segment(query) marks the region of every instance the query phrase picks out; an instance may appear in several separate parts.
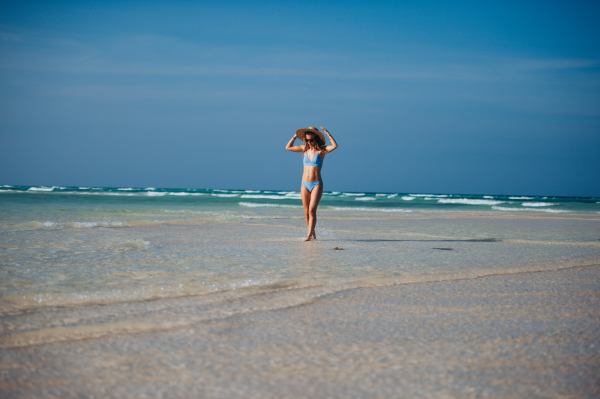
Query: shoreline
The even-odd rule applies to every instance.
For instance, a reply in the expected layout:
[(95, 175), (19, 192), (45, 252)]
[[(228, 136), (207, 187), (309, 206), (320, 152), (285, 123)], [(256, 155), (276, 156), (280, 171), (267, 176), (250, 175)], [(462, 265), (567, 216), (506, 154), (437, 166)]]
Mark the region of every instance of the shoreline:
[(227, 318), (203, 321), (166, 331), (105, 336), (101, 338), (0, 349), (3, 359), (0, 390), (10, 397), (32, 396), (73, 397), (78, 395), (123, 397), (129, 395), (184, 397), (199, 395), (206, 397), (529, 397), (597, 397), (600, 392), (598, 371), (600, 363), (600, 264), (548, 271), (505, 274), (469, 279), (349, 289), (322, 296), (299, 306), (234, 315)]
[[(319, 285), (298, 287), (267, 289), (271, 287), (252, 286), (243, 288), (245, 292), (235, 288), (219, 291), (205, 291), (193, 293), (184, 293), (172, 295), (166, 295), (144, 298), (133, 298), (111, 301), (93, 301), (77, 303), (44, 304), (32, 307), (8, 307), (0, 313), (0, 317), (16, 317), (31, 313), (59, 310), (81, 310), (91, 307), (125, 306), (129, 304), (138, 304), (142, 305), (147, 302), (189, 300), (208, 298), (214, 296), (225, 296), (240, 292), (244, 292), (239, 298), (250, 297), (254, 295), (284, 294), (291, 292), (316, 291), (325, 286)], [(413, 280), (390, 282), (378, 282), (374, 280), (365, 285), (332, 287), (332, 291), (318, 294), (310, 300), (317, 300), (321, 297), (358, 289), (379, 289), (406, 285), (464, 281), (517, 274), (538, 273), (589, 267), (600, 266), (600, 258), (575, 260), (566, 266), (564, 260), (552, 263), (511, 265), (511, 269), (498, 272), (487, 272), (475, 275), (473, 271), (466, 272), (466, 274), (460, 276), (455, 273), (451, 276), (447, 274), (431, 275), (423, 275), (423, 280)], [(11, 346), (5, 346), (6, 336), (0, 335), (0, 349)], [(486, 242), (488, 241), (474, 239), (473, 242)], [(301, 306), (305, 303), (299, 303), (291, 306)], [(319, 240), (320, 244), (329, 240)], [(572, 245), (582, 245), (577, 242)], [(334, 242), (343, 242), (341, 239)], [(27, 345), (15, 345), (18, 346), (29, 346)]]

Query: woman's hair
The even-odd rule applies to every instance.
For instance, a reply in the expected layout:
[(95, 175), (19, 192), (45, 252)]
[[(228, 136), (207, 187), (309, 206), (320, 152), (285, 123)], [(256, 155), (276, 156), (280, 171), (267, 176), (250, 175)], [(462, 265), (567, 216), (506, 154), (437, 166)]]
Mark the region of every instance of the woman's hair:
[[(323, 145), (324, 147), (325, 143), (320, 144), (320, 138), (317, 134), (308, 132), (306, 132), (305, 135), (305, 139), (306, 141), (308, 135), (311, 135), (316, 141), (314, 142), (318, 145), (316, 147), (318, 151), (321, 156), (325, 155), (327, 153), (326, 149), (321, 146)], [(309, 142), (305, 142), (305, 146), (303, 152), (307, 152), (310, 148)]]

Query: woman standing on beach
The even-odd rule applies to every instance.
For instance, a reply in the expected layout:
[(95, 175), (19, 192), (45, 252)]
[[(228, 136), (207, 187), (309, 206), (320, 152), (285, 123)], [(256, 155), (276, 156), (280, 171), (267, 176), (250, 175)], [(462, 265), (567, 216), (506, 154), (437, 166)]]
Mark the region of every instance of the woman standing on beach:
[[(319, 203), (323, 192), (323, 182), (320, 174), (325, 154), (333, 151), (338, 147), (336, 142), (329, 132), (325, 128), (321, 126), (321, 128), (328, 136), (332, 144), (328, 146), (325, 145), (325, 137), (316, 127), (302, 128), (297, 130), (295, 134), (286, 146), (286, 150), (303, 153), (303, 158), (304, 170), (302, 179), (301, 194), (308, 231), (305, 241), (309, 241), (316, 238), (315, 228), (317, 219), (316, 212)], [(294, 146), (295, 139), (297, 138), (303, 141), (305, 145)]]

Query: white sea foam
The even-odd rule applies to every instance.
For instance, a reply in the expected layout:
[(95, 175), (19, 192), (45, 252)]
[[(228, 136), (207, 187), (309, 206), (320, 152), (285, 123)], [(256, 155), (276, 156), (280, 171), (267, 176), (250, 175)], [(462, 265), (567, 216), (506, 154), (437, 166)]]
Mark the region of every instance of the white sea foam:
[(302, 208), (302, 206), (298, 205), (292, 205), (278, 204), (258, 203), (254, 203), (240, 202), (239, 204), (240, 206), (251, 207), (269, 207), (290, 208)]
[(277, 192), (277, 194), (279, 194), (283, 195), (295, 193), (294, 191), (280, 191), (282, 192)]
[(119, 188), (116, 190), (121, 191), (131, 191), (135, 189), (133, 188)]
[(398, 194), (391, 194), (386, 198), (394, 198), (398, 196)]
[(6, 189), (2, 190), (0, 190), (0, 193), (7, 192), (19, 192), (18, 190)]
[(276, 279), (268, 278), (260, 278), (258, 279), (248, 279), (241, 282), (233, 282), (229, 283), (229, 288), (234, 290), (237, 288), (244, 288), (259, 285), (275, 284), (277, 281)]
[(273, 195), (257, 195), (245, 194), (240, 196), (240, 198), (244, 198), (263, 199), (295, 199), (297, 198), (291, 196), (285, 195), (287, 196)]
[(261, 191), (259, 190), (245, 190), (246, 193), (258, 193)]
[(373, 208), (351, 207), (333, 207), (329, 209), (331, 209), (343, 211), (365, 211), (386, 212), (398, 212), (409, 213), (413, 211), (409, 210), (402, 209), (388, 208)]
[(34, 222), (37, 226), (42, 227), (54, 227), (58, 225), (54, 222), (48, 221), (44, 222)]
[(145, 189), (145, 190), (150, 191), (156, 190), (156, 188), (152, 187), (148, 187), (146, 188)]
[(439, 200), (439, 198), (437, 198), (425, 197), (424, 200), (428, 201), (435, 200)]
[(343, 195), (350, 196), (363, 196), (366, 194), (364, 193), (343, 193)]
[(159, 192), (149, 191), (145, 193), (147, 194), (145, 195), (150, 196), (163, 196), (169, 194), (166, 192)]
[(387, 196), (387, 194), (376, 194), (376, 198), (377, 197)]
[(409, 194), (410, 196), (417, 197), (432, 197), (441, 198), (448, 197), (448, 195), (442, 195), (424, 194)]
[(370, 200), (376, 200), (376, 198), (372, 197), (358, 197), (354, 199), (357, 200), (361, 200), (365, 201)]
[(8, 185), (3, 185), (2, 187), (10, 188), (14, 186)]
[(521, 211), (525, 211), (530, 212), (535, 211), (539, 212), (558, 213), (570, 213), (570, 211), (564, 210), (546, 209), (540, 209), (532, 208), (534, 209), (515, 208), (511, 208), (495, 206), (492, 206), (492, 209), (504, 211), (516, 212)]
[(230, 191), (228, 190), (214, 189), (213, 192), (222, 192), (226, 193)]
[(91, 188), (89, 187), (78, 187), (78, 189), (82, 190), (86, 190)]
[(32, 187), (27, 190), (28, 191), (40, 191), (47, 192), (52, 191), (56, 188), (59, 188), (55, 186), (50, 187), (46, 187), (42, 186), (43, 187)]
[(416, 199), (416, 197), (406, 196), (402, 196), (401, 199), (406, 201), (410, 201)]
[(499, 204), (504, 203), (503, 201), (499, 201), (479, 199), (468, 199), (463, 198), (459, 199), (439, 199), (437, 203), (456, 204), (479, 205), (495, 205)]
[(521, 204), (523, 205), (521, 206), (530, 207), (537, 207), (550, 206), (559, 205), (558, 203), (554, 203), (538, 202), (525, 202)]
[(213, 193), (210, 195), (218, 197), (237, 197), (240, 195), (238, 194), (217, 194)]
[(341, 193), (339, 192), (331, 192), (332, 195), (338, 195)]
[(128, 225), (124, 222), (116, 221), (101, 221), (99, 222), (69, 222), (68, 225), (70, 227), (80, 229), (87, 229), (101, 227), (125, 227)]
[(534, 199), (534, 197), (516, 196), (518, 197), (509, 197), (509, 199), (516, 200), (521, 200)]
[(166, 194), (177, 196), (201, 196), (208, 195), (205, 193), (199, 193), (181, 192), (169, 192)]
[(488, 199), (492, 199), (495, 197), (491, 196), (483, 196), (483, 198)]

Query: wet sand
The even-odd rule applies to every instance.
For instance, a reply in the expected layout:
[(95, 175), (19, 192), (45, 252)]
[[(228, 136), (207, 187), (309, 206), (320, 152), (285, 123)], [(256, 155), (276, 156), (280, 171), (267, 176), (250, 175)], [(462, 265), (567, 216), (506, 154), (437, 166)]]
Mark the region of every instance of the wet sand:
[(118, 397), (295, 398), (484, 397), (521, 398), (532, 397), (600, 397), (600, 265), (554, 271), (503, 275), (475, 279), (348, 290), (324, 296), (306, 304), (273, 311), (261, 311), (197, 323), (193, 326), (154, 333), (109, 335), (102, 338), (0, 349), (0, 397)]

